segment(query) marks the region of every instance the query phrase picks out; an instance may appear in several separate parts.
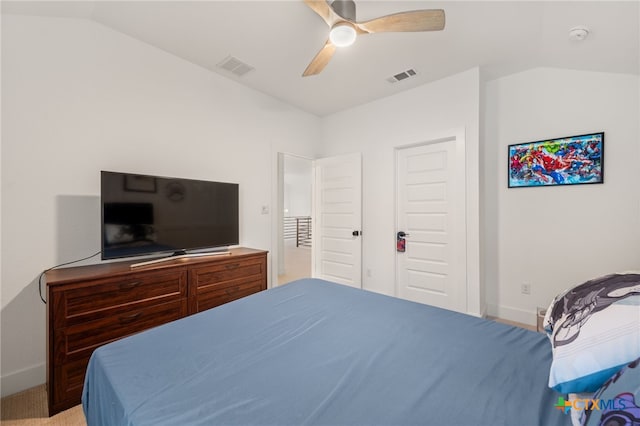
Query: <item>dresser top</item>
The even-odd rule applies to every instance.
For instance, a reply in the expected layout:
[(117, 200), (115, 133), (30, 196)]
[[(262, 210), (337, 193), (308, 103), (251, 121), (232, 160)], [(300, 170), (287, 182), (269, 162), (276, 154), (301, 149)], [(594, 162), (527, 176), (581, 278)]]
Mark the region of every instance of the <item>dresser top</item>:
[(202, 254), (193, 257), (185, 256), (168, 257), (161, 262), (152, 264), (145, 266), (131, 266), (145, 261), (144, 260), (136, 259), (124, 261), (100, 263), (99, 264), (53, 269), (46, 272), (46, 276), (47, 286), (59, 285), (78, 280), (84, 280), (98, 278), (107, 275), (113, 276), (123, 274), (128, 274), (138, 272), (143, 273), (185, 266), (190, 267), (205, 263), (222, 262), (227, 260), (260, 255), (266, 255), (268, 251), (241, 247), (229, 249), (227, 254), (216, 253)]

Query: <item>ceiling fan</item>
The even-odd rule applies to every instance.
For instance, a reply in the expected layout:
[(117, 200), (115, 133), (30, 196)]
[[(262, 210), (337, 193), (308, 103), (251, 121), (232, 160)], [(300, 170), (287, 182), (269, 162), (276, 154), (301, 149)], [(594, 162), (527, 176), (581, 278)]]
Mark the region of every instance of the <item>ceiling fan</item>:
[(333, 55), (337, 47), (347, 46), (353, 43), (358, 35), (385, 32), (407, 32), (438, 31), (444, 29), (445, 21), (444, 10), (440, 9), (417, 10), (397, 13), (362, 22), (355, 22), (355, 4), (353, 0), (335, 0), (330, 4), (325, 0), (304, 0), (306, 4), (324, 20), (330, 28), (329, 38), (323, 47), (313, 59), (304, 72), (303, 77), (318, 74), (324, 69)]

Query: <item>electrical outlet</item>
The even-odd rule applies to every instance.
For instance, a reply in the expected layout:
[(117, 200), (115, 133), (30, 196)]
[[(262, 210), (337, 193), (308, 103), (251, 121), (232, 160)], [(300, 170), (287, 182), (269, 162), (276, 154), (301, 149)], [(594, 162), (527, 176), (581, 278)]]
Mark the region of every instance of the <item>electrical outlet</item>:
[(521, 293), (526, 295), (530, 295), (531, 293), (531, 284), (527, 282), (525, 282), (521, 284)]

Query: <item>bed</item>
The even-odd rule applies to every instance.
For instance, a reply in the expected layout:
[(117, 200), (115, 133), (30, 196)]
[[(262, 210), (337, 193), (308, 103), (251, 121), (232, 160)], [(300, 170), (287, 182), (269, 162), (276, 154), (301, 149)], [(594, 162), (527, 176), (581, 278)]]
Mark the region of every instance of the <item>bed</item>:
[(89, 426), (106, 425), (523, 425), (570, 425), (570, 418), (554, 406), (560, 395), (547, 387), (551, 353), (549, 341), (544, 334), (317, 279), (303, 279), (116, 341), (95, 350), (88, 366), (82, 398), (84, 412)]

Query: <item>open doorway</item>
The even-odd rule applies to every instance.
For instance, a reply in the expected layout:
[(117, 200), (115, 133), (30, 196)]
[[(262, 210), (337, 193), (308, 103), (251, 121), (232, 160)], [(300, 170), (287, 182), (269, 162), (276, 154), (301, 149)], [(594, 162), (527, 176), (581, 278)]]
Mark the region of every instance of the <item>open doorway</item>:
[(280, 172), (282, 176), (281, 182), (282, 196), (278, 198), (282, 204), (280, 209), (281, 215), (281, 228), (279, 245), (280, 249), (278, 275), (278, 285), (282, 285), (300, 278), (311, 277), (312, 250), (311, 252), (313, 232), (312, 227), (312, 196), (313, 164), (312, 160), (288, 154), (282, 154), (280, 158), (281, 162)]

